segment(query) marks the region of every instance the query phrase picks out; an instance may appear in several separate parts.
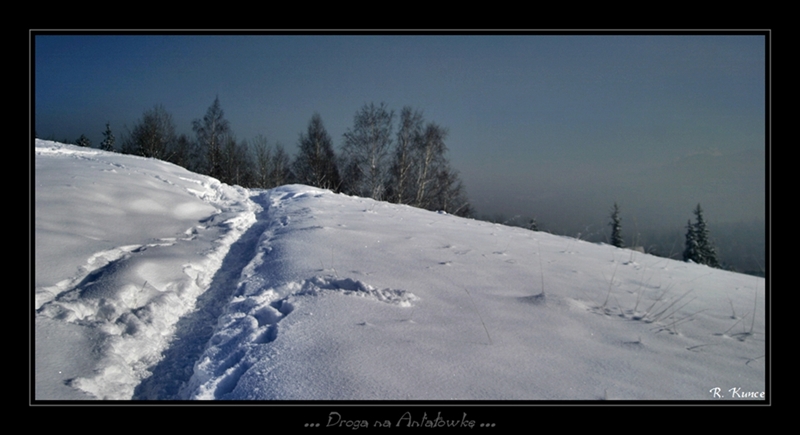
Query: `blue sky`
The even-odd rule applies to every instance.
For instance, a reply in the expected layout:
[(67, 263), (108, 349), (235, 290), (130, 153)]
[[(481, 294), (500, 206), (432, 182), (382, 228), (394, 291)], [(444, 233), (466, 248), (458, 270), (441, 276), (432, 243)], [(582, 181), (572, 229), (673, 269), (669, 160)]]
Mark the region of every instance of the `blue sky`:
[[(484, 35), (117, 35), (41, 34), (34, 37), (35, 130), (40, 137), (73, 140), (85, 133), (97, 147), (106, 121), (118, 137), (154, 105), (161, 104), (172, 114), (179, 133), (191, 134), (191, 120), (201, 117), (217, 95), (238, 139), (251, 139), (260, 133), (295, 153), (298, 136), (315, 112), (319, 113), (337, 149), (356, 112), (363, 104), (384, 102), (397, 113), (406, 105), (423, 111), (425, 118), (449, 129), (447, 144), (452, 165), (458, 169), (479, 214), (533, 215), (556, 230), (557, 221), (602, 224), (613, 201), (620, 201), (630, 217), (682, 227), (696, 203), (703, 202), (709, 221), (731, 222), (764, 219), (764, 186), (743, 186), (728, 178), (744, 171), (750, 180), (764, 173), (765, 135), (766, 44), (764, 35), (657, 35), (625, 34), (563, 35), (556, 34)], [(683, 172), (698, 155), (716, 159), (716, 169), (688, 183)], [(725, 159), (736, 159), (744, 153), (756, 153), (734, 171)], [(731, 207), (732, 198), (740, 200), (740, 207)]]

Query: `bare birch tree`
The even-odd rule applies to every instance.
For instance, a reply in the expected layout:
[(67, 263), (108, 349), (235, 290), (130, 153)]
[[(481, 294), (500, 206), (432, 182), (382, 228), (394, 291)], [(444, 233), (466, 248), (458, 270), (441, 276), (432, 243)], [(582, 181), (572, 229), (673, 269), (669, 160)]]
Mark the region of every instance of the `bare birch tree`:
[(392, 141), (392, 129), (393, 111), (389, 111), (383, 102), (378, 107), (371, 103), (362, 107), (355, 115), (353, 129), (347, 131), (344, 135), (344, 142), (342, 152), (346, 167), (348, 193), (380, 200), (384, 198), (384, 191), (388, 177), (388, 157)]
[(395, 150), (390, 170), (390, 177), (387, 187), (387, 196), (394, 202), (404, 204), (410, 204), (417, 194), (414, 188), (416, 162), (417, 164), (416, 154), (423, 136), (423, 118), (421, 112), (413, 110), (406, 105), (401, 112)]

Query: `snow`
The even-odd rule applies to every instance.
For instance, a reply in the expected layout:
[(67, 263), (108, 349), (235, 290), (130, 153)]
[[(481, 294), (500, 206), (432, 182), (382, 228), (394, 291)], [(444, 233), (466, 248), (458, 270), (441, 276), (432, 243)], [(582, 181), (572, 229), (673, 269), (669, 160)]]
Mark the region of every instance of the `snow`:
[(345, 195), (298, 184), (260, 191), (227, 185), (165, 162), (36, 140), (35, 151), (34, 399), (266, 400), (737, 400), (766, 391), (765, 279), (657, 257), (625, 249)]

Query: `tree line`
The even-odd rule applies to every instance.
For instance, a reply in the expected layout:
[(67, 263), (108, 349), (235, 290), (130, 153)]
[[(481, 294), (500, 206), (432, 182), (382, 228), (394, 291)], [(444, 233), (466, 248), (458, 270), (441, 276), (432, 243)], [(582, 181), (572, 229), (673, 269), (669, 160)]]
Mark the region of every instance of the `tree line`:
[[(450, 165), (446, 155), (448, 130), (434, 122), (426, 121), (421, 111), (404, 106), (398, 116), (384, 104), (367, 103), (356, 112), (352, 126), (343, 136), (340, 151), (336, 153), (332, 139), (325, 129), (321, 116), (313, 113), (305, 132), (301, 132), (297, 144), (297, 154), (292, 158), (281, 144), (271, 145), (262, 134), (248, 141), (237, 139), (217, 97), (203, 116), (192, 121), (193, 136), (177, 134), (171, 114), (160, 104), (145, 111), (121, 141), (119, 152), (160, 159), (185, 167), (191, 171), (214, 177), (225, 183), (250, 188), (270, 188), (291, 183), (305, 184), (347, 194), (371, 198), (464, 216), (472, 216), (474, 212), (458, 174)], [(107, 122), (100, 149), (117, 151), (116, 140)], [(73, 143), (82, 146), (92, 146), (85, 134)]]
[[(251, 188), (271, 188), (290, 183), (299, 183), (347, 194), (404, 204), (430, 210), (441, 210), (451, 214), (474, 217), (475, 213), (456, 170), (452, 169), (446, 156), (448, 130), (434, 122), (426, 121), (421, 111), (406, 106), (400, 111), (395, 133), (395, 112), (383, 104), (365, 104), (354, 115), (353, 126), (344, 133), (340, 153), (335, 152), (333, 140), (327, 132), (319, 113), (313, 113), (305, 132), (299, 134), (297, 154), (292, 159), (279, 142), (272, 146), (262, 134), (248, 140), (238, 141), (216, 98), (203, 117), (192, 121), (193, 137), (176, 134), (172, 116), (159, 104), (145, 111), (121, 142), (120, 152), (168, 161), (184, 167), (191, 171), (211, 176), (225, 183)], [(687, 222), (683, 260), (716, 267), (721, 267), (699, 204), (694, 211), (696, 222)], [(624, 248), (621, 229), (620, 206), (615, 202), (610, 212), (611, 245)], [(116, 151), (116, 140), (107, 122), (100, 149)], [(538, 232), (538, 222), (533, 217), (528, 224), (515, 223), (499, 217), (488, 221), (525, 227)], [(91, 146), (89, 139), (83, 134), (74, 143), (81, 146)]]

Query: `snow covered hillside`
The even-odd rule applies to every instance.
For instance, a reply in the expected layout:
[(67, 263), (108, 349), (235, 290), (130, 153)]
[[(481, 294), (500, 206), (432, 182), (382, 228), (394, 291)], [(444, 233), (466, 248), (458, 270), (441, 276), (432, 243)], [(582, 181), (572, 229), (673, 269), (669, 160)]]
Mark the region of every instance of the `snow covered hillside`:
[(291, 185), (265, 191), (232, 187), (165, 162), (36, 140), (35, 153), (35, 280), (32, 299), (34, 314), (34, 400), (79, 399), (402, 400), (677, 399), (742, 400), (765, 392), (765, 280), (598, 244), (345, 195), (301, 185)]

